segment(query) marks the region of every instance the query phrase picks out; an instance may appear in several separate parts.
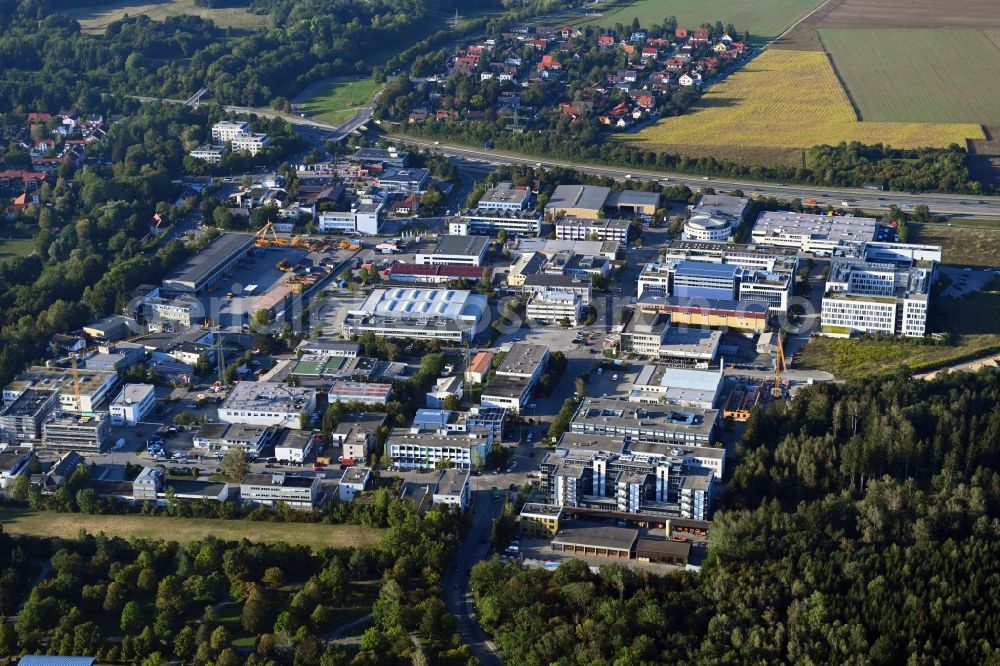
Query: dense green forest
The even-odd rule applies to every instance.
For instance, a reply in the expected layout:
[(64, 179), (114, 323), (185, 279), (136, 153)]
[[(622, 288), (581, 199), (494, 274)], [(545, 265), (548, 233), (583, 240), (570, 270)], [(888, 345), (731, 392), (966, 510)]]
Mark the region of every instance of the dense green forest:
[(984, 370), (975, 375), (959, 373), (929, 383), (900, 376), (857, 384), (822, 384), (804, 390), (787, 405), (781, 403), (751, 418), (733, 478), (727, 483), (726, 507), (717, 513), (710, 534), (709, 556), (701, 572), (659, 576), (607, 566), (594, 575), (581, 563), (567, 563), (552, 573), (494, 560), (472, 570), (479, 618), (496, 640), (507, 663), (648, 665), (668, 663), (925, 664), (984, 664), (1000, 662), (1000, 421), (1000, 371)]
[[(0, 655), (9, 656), (34, 651), (52, 654), (97, 655), (101, 663), (141, 663), (145, 666), (161, 666), (174, 659), (193, 664), (273, 666), (321, 666), (429, 663), (462, 666), (471, 663), (468, 648), (456, 646), (450, 618), (440, 597), (440, 573), (457, 544), (462, 525), (460, 516), (438, 506), (424, 517), (416, 514), (410, 501), (376, 497), (375, 508), (388, 530), (380, 547), (314, 551), (299, 546), (225, 542), (212, 538), (186, 544), (138, 539), (128, 540), (83, 534), (71, 541), (0, 535), (0, 615), (16, 616), (12, 622), (0, 622)], [(371, 611), (370, 629), (365, 630), (356, 649), (350, 650), (323, 639), (353, 618), (359, 605)], [(47, 574), (38, 584), (32, 584), (44, 566)]]

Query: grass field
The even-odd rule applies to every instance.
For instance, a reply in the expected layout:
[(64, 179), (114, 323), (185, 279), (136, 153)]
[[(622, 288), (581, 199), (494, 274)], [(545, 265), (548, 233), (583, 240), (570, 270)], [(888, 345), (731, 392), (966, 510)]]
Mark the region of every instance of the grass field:
[(946, 146), (952, 143), (964, 144), (966, 138), (984, 137), (981, 126), (970, 124), (939, 124), (859, 122), (825, 54), (812, 51), (768, 49), (741, 69), (707, 90), (701, 101), (689, 113), (673, 118), (665, 118), (635, 134), (621, 138), (643, 148), (669, 151), (676, 145), (706, 145), (739, 148), (806, 148), (818, 144), (836, 144), (843, 141), (860, 141), (867, 144), (882, 142), (901, 148), (928, 146)]
[(857, 107), (862, 119), (868, 121), (957, 122), (1000, 125), (1000, 31), (957, 29), (820, 29), (819, 34), (850, 97)]
[(145, 15), (154, 20), (161, 20), (174, 15), (195, 15), (213, 21), (220, 27), (251, 29), (268, 25), (268, 17), (251, 13), (241, 7), (212, 9), (195, 6), (194, 0), (163, 0), (159, 1), (137, 0), (113, 0), (105, 4), (87, 6), (61, 12), (79, 21), (84, 32), (103, 32), (107, 25), (128, 15), (132, 16)]
[(275, 542), (282, 541), (314, 548), (363, 546), (378, 544), (385, 530), (351, 525), (330, 525), (306, 523), (276, 523), (233, 520), (199, 519), (133, 515), (92, 515), (39, 512), (5, 507), (0, 509), (0, 523), (6, 533), (69, 538), (75, 538), (81, 529), (94, 533), (104, 532), (112, 536), (162, 539), (185, 543), (211, 535), (224, 540), (239, 540), (245, 538), (257, 542)]
[(643, 26), (659, 24), (671, 15), (675, 16), (682, 27), (697, 27), (706, 22), (713, 23), (720, 21), (724, 24), (733, 24), (739, 32), (749, 31), (754, 39), (769, 39), (775, 37), (817, 7), (824, 0), (751, 0), (735, 3), (730, 0), (627, 0), (616, 3), (599, 16), (585, 22), (609, 26), (619, 23), (629, 26), (635, 16)]
[(357, 81), (345, 82), (334, 82), (320, 88), (317, 93), (299, 106), (300, 110), (315, 119), (332, 123), (339, 123), (349, 119), (374, 96), (379, 86), (371, 78)]
[(32, 252), (34, 248), (34, 242), (29, 239), (0, 239), (0, 264), (18, 257), (26, 256)]
[(1000, 333), (996, 327), (1000, 317), (1000, 284), (995, 280), (983, 291), (969, 299), (937, 299), (932, 303), (929, 315), (929, 330), (934, 331), (949, 331), (954, 334), (955, 344), (947, 346), (923, 346), (896, 340), (884, 340), (813, 338), (805, 347), (799, 357), (799, 367), (803, 369), (820, 369), (832, 371), (837, 379), (860, 379), (890, 372), (899, 367), (907, 367), (917, 373), (991, 354), (1000, 351)]
[[(909, 224), (910, 235), (908, 241), (916, 243), (938, 245), (942, 246), (944, 263), (965, 266), (1000, 266), (1000, 230), (994, 221), (982, 221), (981, 226), (975, 226), (973, 221), (956, 221), (950, 226), (943, 224)], [(996, 321), (1000, 326), (1000, 318)]]

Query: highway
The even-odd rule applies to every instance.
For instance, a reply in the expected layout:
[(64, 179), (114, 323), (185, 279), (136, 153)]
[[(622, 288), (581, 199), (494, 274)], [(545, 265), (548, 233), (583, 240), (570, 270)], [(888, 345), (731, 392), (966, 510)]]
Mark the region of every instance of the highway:
[(722, 191), (741, 190), (748, 194), (771, 196), (788, 200), (815, 198), (818, 204), (842, 207), (842, 202), (849, 201), (849, 208), (859, 208), (866, 211), (887, 211), (893, 203), (902, 210), (912, 210), (915, 205), (926, 204), (934, 214), (974, 218), (1000, 218), (1000, 197), (979, 195), (919, 194), (858, 189), (764, 183), (715, 177), (702, 177), (670, 172), (663, 172), (621, 167), (582, 164), (490, 149), (481, 149), (390, 134), (393, 140), (428, 149), (450, 156), (499, 165), (553, 166), (573, 169), (588, 174), (612, 178), (617, 180), (656, 181), (665, 184), (683, 184), (692, 189), (711, 188)]
[[(905, 211), (912, 211), (916, 205), (926, 204), (933, 214), (953, 217), (1000, 219), (1000, 196), (895, 192), (848, 188), (778, 184), (621, 167), (577, 163), (503, 151), (443, 143), (401, 135), (387, 134), (392, 140), (470, 161), (496, 165), (552, 166), (574, 169), (583, 173), (621, 180), (656, 181), (666, 185), (685, 185), (692, 189), (711, 188), (720, 191), (742, 190), (748, 195), (769, 196), (784, 199), (816, 199), (817, 205), (826, 206), (857, 208), (867, 212), (887, 212), (892, 204)], [(271, 109), (235, 106), (223, 106), (228, 112), (254, 114), (269, 118), (280, 117), (288, 121), (298, 130), (308, 134), (319, 134), (322, 140), (342, 140), (371, 120), (374, 106), (380, 95), (380, 90), (370, 103), (345, 123), (339, 125), (275, 111)], [(136, 96), (141, 102), (159, 101), (184, 104), (183, 100), (162, 99)]]

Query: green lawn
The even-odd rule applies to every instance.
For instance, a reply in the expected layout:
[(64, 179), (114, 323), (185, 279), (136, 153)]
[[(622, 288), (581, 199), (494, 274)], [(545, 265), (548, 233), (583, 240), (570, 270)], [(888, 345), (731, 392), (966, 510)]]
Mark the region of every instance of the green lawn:
[(598, 17), (587, 19), (586, 23), (610, 26), (620, 23), (629, 26), (635, 16), (645, 26), (661, 23), (671, 15), (676, 17), (681, 27), (695, 28), (706, 22), (713, 23), (720, 21), (724, 24), (733, 24), (739, 32), (749, 31), (755, 39), (769, 39), (775, 37), (817, 7), (823, 0), (745, 0), (739, 3), (728, 0), (623, 0), (609, 5)]
[(29, 239), (11, 239), (7, 240), (0, 240), (0, 264), (15, 258), (29, 255), (34, 250), (34, 242)]
[(316, 94), (311, 97), (298, 108), (307, 115), (321, 121), (336, 123), (344, 122), (353, 116), (359, 108), (365, 105), (371, 100), (379, 86), (371, 78), (357, 81), (329, 83), (318, 90)]
[(929, 371), (947, 365), (1000, 352), (1000, 282), (995, 280), (983, 291), (969, 300), (936, 299), (932, 301), (928, 325), (930, 331), (950, 331), (953, 335), (956, 343), (945, 346), (923, 346), (900, 340), (884, 340), (813, 338), (805, 347), (800, 356), (799, 367), (803, 369), (818, 369), (832, 371), (838, 380), (861, 379), (889, 372), (904, 366), (916, 373)]
[(126, 16), (146, 15), (151, 19), (161, 21), (170, 16), (183, 15), (195, 15), (214, 22), (221, 28), (253, 29), (268, 26), (269, 16), (250, 13), (246, 7), (206, 8), (196, 6), (194, 0), (112, 0), (101, 4), (89, 4), (60, 12), (80, 22), (83, 32), (101, 33), (111, 23)]
[(202, 519), (133, 515), (97, 515), (69, 514), (4, 507), (0, 511), (0, 524), (6, 533), (68, 538), (75, 538), (81, 529), (93, 533), (104, 532), (112, 536), (148, 538), (189, 542), (211, 535), (224, 540), (238, 540), (245, 538), (257, 542), (285, 542), (308, 546), (315, 549), (326, 547), (343, 548), (378, 544), (386, 530), (352, 525), (331, 525), (307, 523), (278, 523), (235, 520)]
[(1000, 124), (1000, 31), (969, 29), (885, 29), (846, 28), (842, 29), (821, 29), (818, 33), (863, 121), (967, 122), (991, 125)]

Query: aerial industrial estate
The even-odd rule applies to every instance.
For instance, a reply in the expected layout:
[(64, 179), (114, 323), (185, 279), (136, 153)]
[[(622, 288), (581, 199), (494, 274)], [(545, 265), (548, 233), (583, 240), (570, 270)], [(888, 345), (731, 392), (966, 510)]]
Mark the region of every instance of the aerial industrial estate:
[[(339, 666), (417, 664), (995, 663), (998, 605), (988, 590), (998, 574), (1000, 278), (994, 99), (1000, 65), (975, 49), (999, 23), (974, 0), (955, 17), (929, 1), (753, 2), (726, 25), (718, 4), (663, 1), (560, 3), (288, 0), (168, 3), (125, 9), (98, 3), (6, 3), (1, 13), (0, 182), (5, 228), (0, 247), (0, 662), (45, 665)], [(876, 119), (867, 76), (891, 97), (902, 88), (854, 62), (870, 41), (915, 69), (909, 84), (923, 95)], [(927, 81), (939, 81), (981, 126), (931, 114)], [(885, 23), (892, 13), (917, 21), (905, 46)], [(837, 71), (806, 81), (804, 48)], [(934, 73), (969, 80), (984, 93), (964, 93)], [(853, 41), (870, 21), (887, 34)], [(821, 124), (842, 141), (810, 140)], [(933, 36), (939, 23), (957, 35)]]

